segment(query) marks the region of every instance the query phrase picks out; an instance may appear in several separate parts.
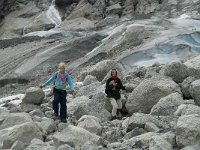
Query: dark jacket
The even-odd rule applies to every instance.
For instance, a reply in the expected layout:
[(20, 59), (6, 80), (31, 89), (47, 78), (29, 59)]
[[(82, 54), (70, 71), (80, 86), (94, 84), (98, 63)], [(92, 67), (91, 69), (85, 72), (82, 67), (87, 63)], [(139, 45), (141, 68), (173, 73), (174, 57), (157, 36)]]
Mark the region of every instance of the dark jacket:
[(106, 87), (105, 92), (107, 95), (107, 97), (116, 99), (116, 100), (121, 98), (120, 92), (121, 88), (123, 90), (125, 90), (125, 88), (122, 84), (121, 80), (120, 80), (118, 77), (116, 81), (117, 85), (117, 86), (114, 87), (112, 83), (111, 85), (112, 78), (109, 78), (106, 83)]

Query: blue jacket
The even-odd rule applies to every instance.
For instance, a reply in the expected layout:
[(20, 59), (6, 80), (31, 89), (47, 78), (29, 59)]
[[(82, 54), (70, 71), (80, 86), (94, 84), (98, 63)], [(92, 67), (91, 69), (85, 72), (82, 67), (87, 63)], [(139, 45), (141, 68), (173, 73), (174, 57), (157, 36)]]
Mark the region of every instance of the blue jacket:
[(75, 90), (74, 89), (74, 84), (73, 84), (71, 76), (66, 73), (64, 74), (58, 73), (60, 72), (55, 72), (48, 81), (45, 82), (42, 86), (44, 87), (48, 85), (53, 81), (54, 81), (54, 86), (56, 89), (65, 90), (66, 90), (66, 86), (69, 85), (71, 91)]

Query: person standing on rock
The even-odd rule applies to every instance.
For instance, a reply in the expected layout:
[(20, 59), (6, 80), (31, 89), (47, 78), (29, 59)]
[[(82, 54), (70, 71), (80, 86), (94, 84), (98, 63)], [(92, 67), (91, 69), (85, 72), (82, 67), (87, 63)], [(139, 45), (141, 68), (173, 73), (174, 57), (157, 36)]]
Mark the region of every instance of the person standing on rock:
[(111, 77), (107, 80), (106, 85), (105, 94), (106, 92), (107, 96), (111, 103), (113, 107), (112, 110), (112, 120), (117, 119), (117, 113), (119, 113), (121, 111), (122, 107), (121, 97), (120, 92), (121, 88), (123, 90), (125, 90), (125, 88), (122, 84), (121, 80), (119, 79), (117, 75), (117, 71), (116, 69), (112, 69), (111, 72)]
[(61, 122), (67, 123), (66, 122), (67, 114), (67, 110), (66, 101), (67, 103), (66, 96), (67, 96), (66, 89), (67, 84), (68, 84), (73, 95), (74, 96), (75, 96), (74, 89), (74, 84), (73, 84), (71, 76), (67, 73), (65, 71), (66, 64), (64, 63), (60, 63), (58, 66), (58, 71), (53, 74), (49, 80), (39, 87), (41, 87), (42, 88), (50, 84), (50, 83), (54, 81), (53, 95), (54, 95), (53, 105), (53, 109), (56, 116), (58, 116), (59, 104), (60, 102), (60, 116)]

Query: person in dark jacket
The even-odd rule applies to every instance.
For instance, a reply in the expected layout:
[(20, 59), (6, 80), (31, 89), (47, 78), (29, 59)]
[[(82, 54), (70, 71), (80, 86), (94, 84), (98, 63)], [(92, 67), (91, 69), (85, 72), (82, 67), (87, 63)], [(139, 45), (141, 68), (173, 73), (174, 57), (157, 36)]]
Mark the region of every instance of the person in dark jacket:
[(113, 107), (112, 110), (112, 119), (116, 119), (117, 117), (117, 112), (121, 110), (122, 108), (122, 104), (121, 99), (120, 90), (125, 90), (125, 88), (122, 83), (120, 79), (119, 79), (117, 75), (117, 71), (116, 69), (112, 69), (111, 72), (111, 77), (107, 80), (106, 84), (106, 88), (105, 92)]

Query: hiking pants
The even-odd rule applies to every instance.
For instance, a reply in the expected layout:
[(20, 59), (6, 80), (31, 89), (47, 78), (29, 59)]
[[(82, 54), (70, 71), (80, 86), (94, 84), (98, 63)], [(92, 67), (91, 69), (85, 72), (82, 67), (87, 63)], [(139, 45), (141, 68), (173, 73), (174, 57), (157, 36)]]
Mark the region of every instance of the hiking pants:
[(110, 101), (112, 106), (113, 106), (112, 111), (112, 116), (116, 116), (117, 114), (117, 109), (122, 109), (122, 104), (121, 99), (116, 100), (113, 98), (109, 98)]
[(59, 102), (60, 104), (60, 118), (62, 119), (66, 119), (67, 117), (67, 108), (66, 101), (67, 103), (66, 96), (67, 94), (65, 90), (59, 90), (55, 88), (53, 90), (54, 97), (53, 104), (53, 108), (54, 112), (58, 114), (59, 106)]

